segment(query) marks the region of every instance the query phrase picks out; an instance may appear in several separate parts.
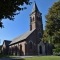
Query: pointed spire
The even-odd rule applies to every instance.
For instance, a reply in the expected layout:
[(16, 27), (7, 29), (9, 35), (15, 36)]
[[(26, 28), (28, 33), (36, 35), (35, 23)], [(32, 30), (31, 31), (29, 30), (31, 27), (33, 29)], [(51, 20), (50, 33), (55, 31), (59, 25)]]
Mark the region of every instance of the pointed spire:
[(38, 8), (35, 1), (34, 0), (34, 5), (32, 10), (32, 14), (34, 12), (39, 12)]

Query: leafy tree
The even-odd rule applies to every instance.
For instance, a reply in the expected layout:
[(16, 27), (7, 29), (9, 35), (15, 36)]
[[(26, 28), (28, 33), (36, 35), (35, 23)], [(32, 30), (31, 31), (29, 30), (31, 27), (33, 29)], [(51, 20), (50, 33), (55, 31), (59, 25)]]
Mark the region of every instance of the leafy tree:
[(24, 8), (21, 7), (25, 5), (23, 4), (30, 5), (31, 1), (30, 3), (30, 0), (0, 0), (0, 27), (3, 27), (3, 24), (2, 19), (4, 19), (8, 18), (9, 20), (13, 20), (15, 15), (19, 14), (16, 12), (18, 11), (22, 11), (20, 10), (26, 9), (26, 7), (22, 7)]
[(45, 29), (43, 35), (42, 40), (45, 42), (52, 43), (51, 40), (51, 36), (48, 35)]
[(0, 44), (0, 54), (1, 52), (1, 48), (2, 46)]
[(46, 31), (49, 37), (50, 35), (52, 42), (55, 41), (56, 41), (60, 42), (60, 1), (56, 2), (53, 4), (53, 5), (49, 10), (48, 14), (46, 16), (46, 20), (47, 18), (46, 23)]
[(45, 42), (49, 40), (47, 40), (47, 34), (45, 29), (43, 32), (43, 36), (42, 40)]

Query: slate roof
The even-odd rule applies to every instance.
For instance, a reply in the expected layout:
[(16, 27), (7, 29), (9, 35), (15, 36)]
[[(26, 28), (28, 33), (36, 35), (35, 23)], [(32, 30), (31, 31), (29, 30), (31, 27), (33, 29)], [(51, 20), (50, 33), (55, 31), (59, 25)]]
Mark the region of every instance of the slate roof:
[(36, 29), (29, 31), (25, 33), (24, 34), (19, 36), (16, 38), (14, 38), (10, 44), (10, 45), (16, 43), (25, 39)]

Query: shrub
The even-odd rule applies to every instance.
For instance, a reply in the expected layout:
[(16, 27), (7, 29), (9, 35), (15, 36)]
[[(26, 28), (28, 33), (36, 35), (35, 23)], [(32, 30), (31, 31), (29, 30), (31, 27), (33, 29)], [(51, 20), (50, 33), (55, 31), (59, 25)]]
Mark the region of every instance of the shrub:
[(53, 54), (56, 55), (60, 55), (60, 48), (55, 48), (57, 49), (53, 49)]

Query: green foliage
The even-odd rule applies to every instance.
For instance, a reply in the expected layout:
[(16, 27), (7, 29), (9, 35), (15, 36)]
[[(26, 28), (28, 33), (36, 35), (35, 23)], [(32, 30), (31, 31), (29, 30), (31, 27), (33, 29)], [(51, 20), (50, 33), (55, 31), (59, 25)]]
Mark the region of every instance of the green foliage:
[(60, 43), (60, 32), (56, 32), (53, 37), (53, 42), (56, 43)]
[(7, 18), (11, 20), (13, 20), (15, 15), (19, 14), (16, 12), (18, 11), (22, 11), (20, 10), (26, 9), (26, 7), (22, 7), (24, 8), (21, 7), (25, 5), (23, 4), (30, 5), (30, 1), (28, 0), (0, 0), (0, 27), (3, 27), (2, 20), (2, 19), (6, 19)]
[(49, 8), (49, 11), (47, 15), (46, 16), (46, 29), (47, 37), (49, 37), (51, 42), (54, 43), (60, 43), (60, 1), (56, 2), (55, 2), (51, 8)]
[(44, 30), (43, 36), (42, 40), (45, 42), (53, 43), (52, 42), (52, 37), (51, 36), (47, 34), (46, 30)]
[(60, 52), (60, 48), (58, 48), (54, 49), (55, 54), (56, 53), (59, 53)]
[(0, 49), (1, 51), (1, 47), (2, 47), (0, 44)]
[(60, 48), (57, 48), (53, 49), (53, 55), (55, 55), (60, 56)]
[(49, 10), (48, 14), (46, 16), (47, 21), (46, 22), (46, 28), (47, 32), (50, 36), (54, 35), (57, 31), (60, 31), (60, 1), (57, 2), (53, 4), (53, 5)]
[(45, 43), (47, 40), (47, 34), (45, 30), (43, 32), (43, 37), (42, 39)]
[(53, 49), (53, 54), (56, 55), (60, 55), (60, 43), (55, 43), (55, 49)]

